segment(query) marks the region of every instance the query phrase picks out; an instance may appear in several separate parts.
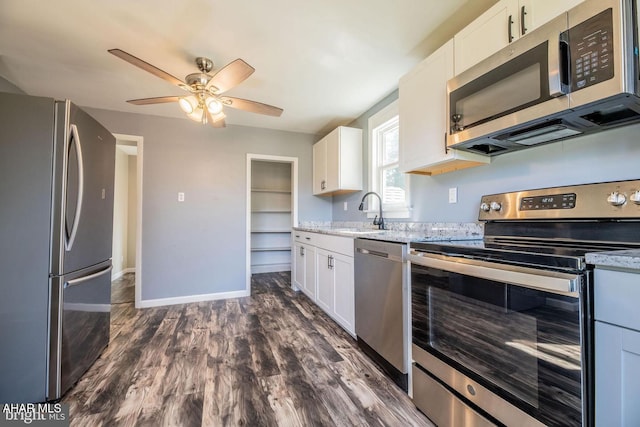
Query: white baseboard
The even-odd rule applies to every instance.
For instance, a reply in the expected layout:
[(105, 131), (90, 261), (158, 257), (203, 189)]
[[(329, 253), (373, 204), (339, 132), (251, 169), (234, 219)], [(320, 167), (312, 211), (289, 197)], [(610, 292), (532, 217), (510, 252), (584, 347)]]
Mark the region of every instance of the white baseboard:
[(242, 297), (250, 296), (250, 292), (246, 290), (240, 291), (224, 292), (218, 293), (206, 294), (178, 297), (145, 300), (141, 300), (138, 308), (146, 308), (180, 304), (199, 302), (211, 301), (223, 299), (239, 298)]
[(112, 279), (112, 281), (117, 279), (123, 276), (124, 274), (129, 273), (135, 273), (136, 269), (135, 267), (133, 268), (126, 268), (116, 273), (112, 273), (111, 281)]
[(283, 263), (281, 264), (275, 264), (257, 265), (251, 266), (251, 274), (268, 273), (288, 271), (291, 271), (291, 263)]

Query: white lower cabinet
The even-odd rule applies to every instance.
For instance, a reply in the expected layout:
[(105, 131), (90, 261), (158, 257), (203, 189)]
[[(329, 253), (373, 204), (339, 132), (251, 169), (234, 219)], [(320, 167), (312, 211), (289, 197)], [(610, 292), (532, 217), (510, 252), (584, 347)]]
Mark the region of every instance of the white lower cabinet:
[(292, 261), (294, 266), (293, 277), (294, 286), (302, 291), (342, 327), (353, 336), (355, 336), (355, 304), (354, 273), (353, 240), (352, 238), (305, 232), (294, 231), (294, 241), (295, 254)]
[(335, 303), (333, 311), (333, 318), (355, 337), (355, 298), (354, 275), (354, 258), (335, 253), (333, 261), (334, 299)]
[(317, 249), (316, 256), (317, 282), (317, 291), (316, 303), (326, 312), (330, 314), (334, 312), (335, 302), (334, 300), (335, 294), (334, 290), (335, 286), (335, 277), (332, 265), (333, 256), (331, 252), (321, 249)]
[(640, 273), (602, 269), (596, 268), (594, 282), (595, 346), (595, 426), (640, 426), (640, 313), (637, 308), (637, 303), (640, 299)]
[(294, 286), (299, 290), (303, 291), (309, 298), (314, 299), (316, 294), (315, 271), (315, 258), (316, 248), (310, 245), (298, 242), (294, 242), (294, 253), (292, 261), (293, 265), (293, 269), (292, 273)]

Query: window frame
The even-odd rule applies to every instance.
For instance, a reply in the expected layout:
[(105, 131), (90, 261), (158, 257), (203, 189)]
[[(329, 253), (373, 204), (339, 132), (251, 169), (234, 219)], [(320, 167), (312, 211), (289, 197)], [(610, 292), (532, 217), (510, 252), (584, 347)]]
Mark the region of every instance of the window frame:
[[(377, 136), (377, 134), (382, 127), (389, 127), (394, 120), (399, 127), (399, 113), (398, 100), (395, 100), (368, 118), (368, 141), (369, 191), (374, 191), (383, 197), (381, 186), (381, 180), (384, 169), (399, 167), (399, 161), (385, 165), (381, 165), (379, 160), (381, 148), (381, 142)], [(404, 174), (405, 182), (405, 202), (402, 204), (383, 204), (383, 211), (385, 218), (410, 218), (410, 178), (409, 174)], [(377, 197), (369, 197), (366, 212), (368, 218), (373, 218), (379, 214), (378, 201)]]

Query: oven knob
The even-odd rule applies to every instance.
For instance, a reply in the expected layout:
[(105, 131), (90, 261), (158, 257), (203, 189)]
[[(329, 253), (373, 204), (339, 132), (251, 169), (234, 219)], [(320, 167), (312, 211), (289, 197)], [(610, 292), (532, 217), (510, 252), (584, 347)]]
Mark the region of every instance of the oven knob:
[(636, 204), (640, 204), (640, 190), (637, 190), (632, 193), (630, 197), (630, 200)]
[(502, 207), (500, 203), (498, 202), (491, 202), (490, 207), (491, 210), (496, 211), (500, 211)]
[(490, 210), (490, 205), (485, 202), (484, 202), (480, 205), (480, 209), (485, 212), (489, 212)]
[(608, 196), (607, 200), (610, 205), (614, 206), (620, 206), (626, 203), (626, 196), (616, 191), (617, 192), (613, 192)]

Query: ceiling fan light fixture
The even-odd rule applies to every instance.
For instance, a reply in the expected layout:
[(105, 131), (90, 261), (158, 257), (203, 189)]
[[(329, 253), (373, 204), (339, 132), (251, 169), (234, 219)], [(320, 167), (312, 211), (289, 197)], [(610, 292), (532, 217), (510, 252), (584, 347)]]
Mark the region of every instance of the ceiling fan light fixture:
[(187, 115), (191, 120), (202, 123), (203, 121), (203, 117), (206, 117), (205, 113), (203, 109), (199, 107), (196, 107), (192, 112), (187, 114)]
[(178, 102), (182, 110), (189, 115), (190, 114), (194, 113), (194, 112), (198, 107), (198, 102), (194, 96), (190, 96), (186, 97), (180, 98)]
[(206, 105), (211, 115), (215, 115), (219, 114), (222, 110), (223, 106), (221, 102), (215, 98), (213, 97), (208, 97), (206, 101)]

